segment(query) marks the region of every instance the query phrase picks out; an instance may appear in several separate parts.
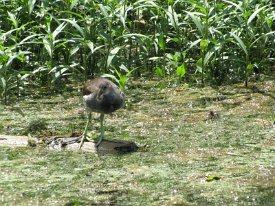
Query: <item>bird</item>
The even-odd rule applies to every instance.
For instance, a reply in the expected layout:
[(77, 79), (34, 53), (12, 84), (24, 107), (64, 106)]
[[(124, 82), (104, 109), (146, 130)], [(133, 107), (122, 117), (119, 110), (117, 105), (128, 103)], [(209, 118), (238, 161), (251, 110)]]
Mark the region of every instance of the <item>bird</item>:
[(103, 77), (97, 77), (97, 78), (89, 80), (84, 84), (83, 91), (83, 98), (86, 109), (88, 113), (88, 119), (82, 137), (79, 149), (83, 146), (85, 140), (91, 141), (87, 135), (87, 130), (89, 125), (91, 121), (91, 113), (93, 112), (100, 113), (100, 136), (95, 146), (98, 147), (102, 141), (104, 134), (104, 127), (103, 123), (105, 114), (110, 114), (124, 106), (124, 98), (125, 100), (124, 94), (120, 88), (115, 84), (111, 81)]

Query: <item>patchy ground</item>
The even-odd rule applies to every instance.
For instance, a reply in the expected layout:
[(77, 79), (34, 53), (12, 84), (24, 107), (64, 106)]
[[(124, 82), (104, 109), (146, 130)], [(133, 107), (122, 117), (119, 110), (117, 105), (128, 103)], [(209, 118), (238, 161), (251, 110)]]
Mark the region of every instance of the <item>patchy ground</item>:
[[(223, 87), (187, 88), (179, 85), (167, 87), (167, 82), (139, 80), (132, 83), (130, 89), (126, 91), (127, 97), (126, 107), (112, 115), (106, 117), (106, 137), (133, 141), (140, 145), (145, 146), (139, 152), (121, 155), (100, 155), (84, 152), (60, 151), (48, 150), (41, 147), (32, 148), (28, 147), (0, 147), (0, 205), (135, 205), (269, 205), (275, 205), (275, 125), (275, 92), (274, 78), (252, 83), (247, 90), (241, 84)], [(81, 97), (76, 93), (62, 96), (48, 97), (41, 99), (30, 99), (22, 100), (11, 106), (0, 105), (0, 133), (8, 135), (25, 135), (29, 134), (40, 137), (72, 134), (82, 132), (86, 119)], [(94, 119), (94, 127), (90, 128), (91, 133), (99, 129), (99, 119)], [(33, 122), (43, 120), (41, 128), (32, 129)]]

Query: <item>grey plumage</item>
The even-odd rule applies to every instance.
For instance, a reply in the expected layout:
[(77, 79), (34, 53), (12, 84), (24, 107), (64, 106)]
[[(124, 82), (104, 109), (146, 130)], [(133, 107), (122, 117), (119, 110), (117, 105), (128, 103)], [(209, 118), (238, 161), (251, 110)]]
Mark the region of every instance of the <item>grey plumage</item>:
[(88, 80), (85, 84), (83, 90), (83, 95), (84, 101), (88, 110), (92, 112), (96, 112), (104, 114), (109, 114), (122, 107), (124, 102), (124, 96), (122, 91), (114, 83), (107, 79), (101, 77), (92, 80)]
[(84, 102), (88, 112), (89, 112), (88, 119), (84, 132), (80, 147), (81, 148), (85, 139), (90, 139), (88, 138), (87, 137), (87, 128), (91, 120), (91, 112), (96, 112), (101, 114), (100, 118), (101, 126), (101, 135), (96, 145), (97, 146), (100, 144), (104, 135), (104, 130), (103, 126), (104, 114), (109, 114), (115, 111), (123, 106), (124, 102), (124, 95), (117, 85), (116, 85), (111, 81), (107, 79), (100, 77), (92, 80), (88, 80), (85, 84), (83, 88), (83, 96)]

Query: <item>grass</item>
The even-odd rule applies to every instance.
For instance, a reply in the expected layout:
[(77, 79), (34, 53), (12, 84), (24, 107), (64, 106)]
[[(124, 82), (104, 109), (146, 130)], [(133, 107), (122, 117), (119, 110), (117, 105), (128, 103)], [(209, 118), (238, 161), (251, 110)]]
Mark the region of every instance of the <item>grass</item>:
[[(146, 145), (143, 150), (132, 154), (116, 155), (98, 155), (90, 153), (66, 151), (55, 151), (42, 148), (14, 148), (0, 147), (0, 205), (162, 205), (275, 205), (275, 178), (274, 108), (274, 77), (253, 84), (259, 88), (260, 92), (254, 92), (239, 84), (215, 88), (208, 87), (202, 88), (184, 88), (176, 84), (165, 89), (166, 82), (140, 80), (132, 82), (132, 88), (126, 92), (127, 100), (125, 108), (106, 118), (107, 131), (106, 135), (110, 138), (130, 140), (142, 145)], [(46, 99), (24, 100), (18, 102), (13, 106), (0, 106), (1, 133), (10, 134), (27, 134), (29, 123), (36, 119), (43, 119), (47, 124), (47, 129), (40, 131), (35, 135), (67, 135), (73, 132), (81, 132), (86, 119), (81, 101), (77, 93), (69, 95), (50, 97)], [(208, 118), (210, 110), (218, 114), (217, 118)], [(98, 121), (94, 121), (94, 125), (97, 130), (99, 126)]]

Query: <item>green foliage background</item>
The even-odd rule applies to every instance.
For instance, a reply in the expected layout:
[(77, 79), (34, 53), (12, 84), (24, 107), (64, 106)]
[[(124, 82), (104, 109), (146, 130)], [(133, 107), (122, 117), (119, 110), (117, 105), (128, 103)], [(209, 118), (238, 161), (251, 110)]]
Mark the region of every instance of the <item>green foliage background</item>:
[(61, 91), (64, 84), (70, 82), (74, 83), (81, 82), (92, 76), (106, 74), (112, 75), (124, 83), (127, 76), (134, 70), (134, 75), (138, 76), (143, 75), (149, 76), (156, 75), (160, 77), (175, 76), (186, 81), (215, 84), (230, 83), (247, 79), (255, 67), (262, 73), (271, 73), (274, 66), (275, 33), (274, 28), (275, 17), (274, 4), (271, 0), (254, 0), (234, 1), (220, 0), (215, 1), (197, 0), (170, 0), (166, 1), (146, 0), (133, 1), (119, 0), (92, 1), (84, 0), (65, 0), (59, 1), (37, 0), (0, 0), (0, 91), (5, 103), (9, 94), (21, 95), (26, 88), (35, 87)]

